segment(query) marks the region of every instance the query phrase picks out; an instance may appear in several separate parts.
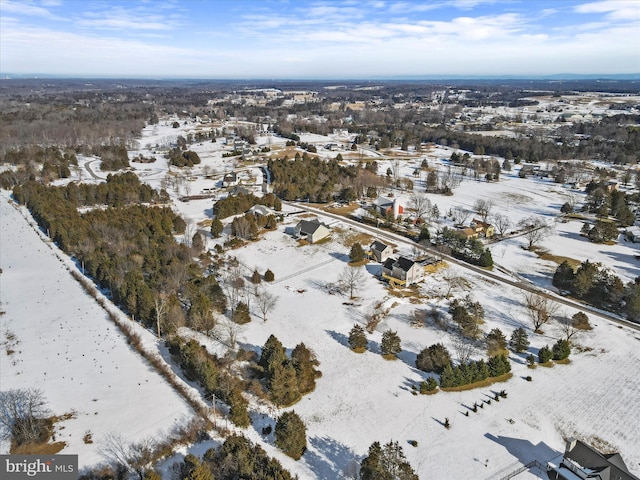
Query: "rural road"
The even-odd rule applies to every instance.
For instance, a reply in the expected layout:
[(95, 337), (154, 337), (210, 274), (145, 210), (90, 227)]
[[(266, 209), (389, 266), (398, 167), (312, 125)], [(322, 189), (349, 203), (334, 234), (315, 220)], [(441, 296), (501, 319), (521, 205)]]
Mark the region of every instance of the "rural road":
[[(568, 298), (563, 297), (522, 280), (506, 277), (467, 263), (441, 253), (430, 247), (423, 246), (404, 237), (378, 228), (361, 223), (346, 217), (310, 207), (302, 203), (282, 201), (283, 203), (300, 209), (309, 212), (332, 218), (373, 233), (380, 238), (385, 238), (417, 248), (437, 257), (445, 259), (450, 262), (484, 277), (525, 291), (543, 296), (568, 307), (584, 310), (615, 323), (640, 331), (640, 324), (633, 323), (620, 317)], [(509, 274), (507, 270), (501, 269), (505, 274)]]

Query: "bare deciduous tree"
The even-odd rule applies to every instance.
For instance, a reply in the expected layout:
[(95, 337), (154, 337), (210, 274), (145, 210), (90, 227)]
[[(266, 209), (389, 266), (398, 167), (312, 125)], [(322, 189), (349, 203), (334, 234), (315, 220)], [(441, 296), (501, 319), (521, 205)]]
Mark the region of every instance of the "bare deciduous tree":
[(413, 193), (410, 198), (409, 202), (410, 206), (414, 209), (417, 217), (420, 218), (429, 213), (432, 207), (430, 201), (426, 195), (421, 193)]
[(263, 321), (267, 321), (267, 315), (274, 309), (278, 299), (278, 297), (273, 295), (265, 290), (262, 290), (256, 294), (256, 302), (260, 311), (262, 314)]
[(474, 207), (475, 211), (481, 216), (483, 222), (486, 223), (494, 203), (490, 200), (483, 199), (479, 199), (475, 201)]
[(109, 461), (115, 464), (117, 470), (136, 473), (140, 480), (143, 480), (145, 471), (150, 468), (154, 458), (155, 443), (152, 439), (148, 438), (136, 443), (129, 444), (122, 436), (114, 434), (110, 434), (105, 437), (104, 443), (101, 448), (102, 455)]
[(523, 236), (528, 242), (528, 249), (530, 250), (538, 243), (549, 236), (550, 236), (553, 231), (553, 226), (546, 222), (542, 217), (532, 216), (521, 220), (518, 225), (524, 232)]
[(464, 364), (468, 363), (470, 358), (473, 351), (473, 346), (471, 342), (467, 339), (455, 338), (453, 341), (453, 348), (456, 353), (456, 356), (460, 364)]
[(580, 330), (576, 328), (574, 319), (568, 316), (567, 312), (562, 312), (562, 315), (557, 319), (560, 325), (566, 341), (570, 342), (573, 337), (580, 333)]
[(540, 327), (547, 323), (558, 310), (558, 304), (548, 297), (533, 293), (527, 293), (525, 296), (525, 305), (527, 308), (527, 312), (536, 333), (541, 333)]
[(462, 289), (466, 286), (466, 282), (464, 278), (460, 276), (449, 270), (448, 270), (443, 274), (442, 278), (446, 287), (445, 298), (449, 298), (455, 289)]
[(505, 235), (508, 229), (512, 227), (512, 223), (507, 215), (499, 214), (495, 214), (491, 217), (491, 221), (495, 227), (498, 233), (501, 237)]
[(451, 217), (454, 222), (454, 224), (459, 225), (463, 225), (468, 219), (470, 215), (470, 212), (462, 207), (456, 206), (451, 209)]
[(13, 390), (0, 391), (0, 439), (13, 441), (15, 444), (20, 445), (39, 439), (44, 427), (43, 421), (50, 413), (45, 406), (45, 399), (42, 391), (35, 389), (11, 389)]
[(351, 267), (347, 265), (344, 270), (340, 278), (340, 283), (344, 289), (350, 291), (350, 298), (353, 299), (354, 297), (354, 293), (359, 290), (364, 279), (363, 267)]

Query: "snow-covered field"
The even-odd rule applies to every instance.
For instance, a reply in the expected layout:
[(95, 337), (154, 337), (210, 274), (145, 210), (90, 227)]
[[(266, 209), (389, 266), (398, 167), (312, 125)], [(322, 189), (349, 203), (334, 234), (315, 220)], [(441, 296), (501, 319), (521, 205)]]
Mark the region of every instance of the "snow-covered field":
[[(594, 330), (578, 335), (570, 364), (529, 370), (522, 355), (511, 354), (513, 377), (505, 383), (466, 392), (413, 395), (410, 389), (428, 376), (414, 367), (417, 353), (433, 343), (442, 342), (454, 353), (454, 336), (432, 326), (412, 327), (409, 318), (415, 309), (447, 308), (447, 301), (442, 298), (444, 272), (448, 270), (465, 277), (468, 287), (454, 292), (458, 298), (469, 293), (486, 308), (485, 333), (497, 326), (508, 336), (520, 325), (528, 329), (533, 353), (562, 336), (558, 324), (544, 325), (545, 335), (533, 335), (522, 302), (522, 293), (453, 266), (427, 277), (420, 287), (420, 299), (395, 297), (371, 274), (379, 267), (370, 263), (356, 300), (328, 292), (327, 286), (337, 281), (346, 265), (348, 249), (342, 240), (352, 227), (326, 218), (334, 230), (331, 242), (301, 246), (286, 233), (300, 219), (294, 215), (260, 240), (232, 252), (246, 267), (246, 272), (273, 270), (276, 281), (262, 286), (280, 299), (264, 323), (257, 312), (239, 334), (240, 347), (258, 351), (272, 333), (289, 349), (302, 341), (317, 354), (322, 374), (314, 391), (292, 407), (307, 424), (308, 452), (296, 463), (273, 448), (273, 436), (262, 437), (261, 426), (275, 419), (281, 410), (255, 405), (254, 425), (245, 432), (302, 479), (336, 480), (362, 459), (372, 441), (399, 440), (410, 463), (422, 479), (489, 478), (534, 460), (546, 463), (564, 450), (563, 438), (573, 435), (618, 449), (632, 472), (640, 474), (640, 416), (636, 414), (640, 385), (636, 370), (640, 360), (640, 333), (589, 314)], [(0, 352), (2, 389), (39, 385), (57, 414), (75, 410), (78, 417), (65, 422), (58, 439), (69, 442), (63, 453), (79, 453), (84, 466), (97, 462), (99, 438), (114, 429), (130, 440), (168, 430), (172, 424), (189, 415), (189, 408), (131, 351), (103, 311), (78, 287), (54, 252), (3, 197), (0, 259), (3, 339), (10, 330), (20, 342), (12, 355)], [(508, 214), (514, 222), (533, 214), (555, 217), (568, 192), (553, 183), (504, 174), (498, 183), (463, 181), (452, 197), (429, 196), (443, 214), (456, 205), (471, 209), (477, 198), (493, 200), (496, 212)], [(580, 223), (557, 224), (555, 234), (542, 243), (553, 254), (602, 262), (628, 281), (640, 273), (635, 262), (636, 246), (623, 242), (614, 246), (597, 246), (576, 235)], [(516, 238), (491, 246), (496, 263), (546, 287), (555, 265), (520, 248), (524, 240)], [(369, 351), (361, 355), (351, 352), (346, 343), (349, 330), (379, 301), (391, 312), (369, 338)], [(207, 166), (220, 174), (231, 168), (231, 160), (221, 158), (222, 146), (211, 142), (199, 146), (203, 164), (192, 171), (197, 174)], [(387, 361), (378, 353), (383, 330), (395, 329), (402, 340), (403, 351), (397, 361)], [(195, 223), (210, 217), (212, 200), (175, 202), (176, 209)], [(167, 163), (158, 154), (156, 164), (138, 165), (143, 180), (158, 187)], [(465, 417), (466, 408), (505, 388), (509, 396)], [(172, 133), (166, 125), (149, 129), (140, 143), (154, 145)], [(215, 185), (216, 181), (197, 176), (191, 183), (192, 194)], [(437, 148), (425, 155), (432, 161), (450, 156), (451, 149)], [(419, 159), (404, 161), (402, 175), (410, 175)], [(95, 444), (86, 446), (81, 439), (86, 431), (92, 431)], [(538, 478), (536, 472), (526, 472), (515, 478)], [(399, 245), (400, 252), (410, 256), (411, 247)], [(389, 164), (381, 158), (379, 172), (384, 172)], [(451, 430), (443, 428), (445, 417), (451, 421)], [(474, 352), (474, 359), (483, 355), (481, 347)]]

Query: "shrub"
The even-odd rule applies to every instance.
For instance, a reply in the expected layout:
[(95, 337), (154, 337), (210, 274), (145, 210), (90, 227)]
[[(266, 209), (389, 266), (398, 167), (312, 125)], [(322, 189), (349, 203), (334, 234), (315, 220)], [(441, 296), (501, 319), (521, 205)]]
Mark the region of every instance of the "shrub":
[(381, 342), (381, 352), (383, 356), (388, 357), (395, 356), (402, 351), (401, 345), (401, 341), (397, 333), (391, 330), (386, 330), (383, 334)]
[(538, 362), (542, 364), (549, 362), (552, 358), (553, 355), (551, 351), (548, 346), (544, 346), (539, 350), (538, 357)]
[(572, 326), (577, 329), (582, 330), (591, 330), (592, 328), (590, 324), (588, 316), (584, 312), (580, 311), (572, 316)]
[(267, 269), (264, 275), (264, 280), (268, 282), (272, 282), (275, 280), (274, 273), (269, 269)]
[(568, 358), (570, 354), (571, 349), (568, 341), (564, 339), (560, 339), (554, 344), (552, 348), (553, 360), (564, 360)]
[(427, 372), (434, 372), (438, 374), (441, 374), (445, 367), (451, 363), (451, 359), (448, 349), (441, 343), (437, 343), (422, 350), (416, 357), (416, 367), (421, 370)]
[(368, 342), (366, 336), (364, 328), (359, 324), (355, 324), (350, 331), (348, 341), (350, 348), (356, 352), (361, 353), (365, 351), (367, 347)]

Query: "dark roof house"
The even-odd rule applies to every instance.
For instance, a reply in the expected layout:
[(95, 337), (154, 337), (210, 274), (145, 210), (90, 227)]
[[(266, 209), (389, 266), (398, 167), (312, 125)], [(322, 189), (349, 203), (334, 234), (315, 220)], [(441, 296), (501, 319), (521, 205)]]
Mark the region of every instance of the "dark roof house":
[(389, 258), (382, 264), (382, 277), (387, 280), (391, 286), (401, 285), (402, 286), (407, 286), (419, 282), (422, 278), (422, 269), (421, 265), (411, 260), (404, 257), (400, 257), (397, 259)]
[(547, 476), (551, 480), (640, 480), (637, 476), (630, 473), (619, 453), (604, 454), (587, 444), (574, 438), (567, 440), (565, 451), (561, 461), (556, 465), (550, 462), (547, 467)]
[(389, 246), (377, 240), (370, 245), (371, 257), (378, 262), (382, 263), (389, 258), (392, 253), (393, 249)]
[(296, 236), (304, 236), (309, 243), (314, 243), (327, 237), (330, 233), (330, 228), (316, 218), (312, 220), (301, 220), (295, 227), (294, 232)]

